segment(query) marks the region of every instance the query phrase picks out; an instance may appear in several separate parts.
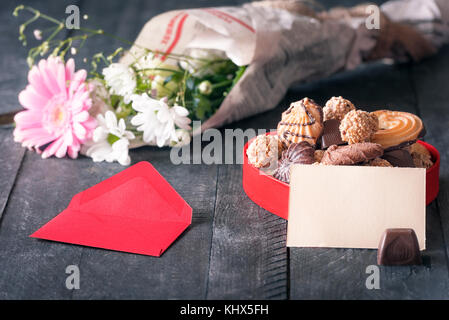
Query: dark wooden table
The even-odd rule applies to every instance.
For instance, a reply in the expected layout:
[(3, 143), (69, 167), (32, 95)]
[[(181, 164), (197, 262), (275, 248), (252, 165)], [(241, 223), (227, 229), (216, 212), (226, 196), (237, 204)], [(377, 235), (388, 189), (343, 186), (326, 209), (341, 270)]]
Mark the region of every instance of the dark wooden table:
[[(143, 160), (150, 161), (193, 208), (193, 223), (180, 238), (159, 258), (33, 239), (28, 236), (64, 209), (73, 195), (123, 170), (119, 164), (95, 163), (83, 156), (76, 160), (51, 158), (46, 160), (13, 142), (12, 128), (0, 128), (0, 299), (118, 299), (123, 298), (170, 299), (410, 299), (449, 298), (448, 250), (449, 246), (449, 170), (446, 165), (449, 158), (449, 48), (443, 48), (437, 56), (417, 64), (397, 65), (369, 65), (310, 84), (294, 86), (275, 110), (233, 124), (225, 128), (274, 128), (282, 112), (290, 102), (308, 96), (323, 104), (332, 95), (342, 95), (367, 110), (387, 108), (412, 112), (422, 117), (428, 130), (426, 140), (437, 147), (441, 154), (440, 193), (437, 200), (427, 207), (427, 249), (424, 253), (426, 262), (423, 266), (380, 267), (380, 290), (368, 290), (365, 285), (367, 266), (376, 264), (376, 250), (286, 248), (286, 221), (258, 207), (243, 193), (241, 165), (172, 165), (169, 158), (169, 150), (146, 147), (131, 151), (133, 163)], [(36, 8), (62, 18), (68, 4), (78, 4), (82, 14), (89, 14), (88, 24), (132, 40), (146, 21), (157, 14), (172, 9), (218, 5), (234, 5), (244, 2), (219, 0), (209, 1), (81, 1), (25, 1)], [(19, 23), (11, 14), (18, 1), (2, 1), (0, 16), (0, 113), (19, 109), (17, 93), (26, 86), (26, 50), (17, 41)], [(89, 56), (102, 50), (109, 52), (121, 44), (105, 38), (98, 38), (88, 44), (78, 55)], [(68, 290), (65, 286), (67, 265), (78, 265), (81, 275), (80, 290)], [(345, 5), (353, 5), (359, 1), (338, 1)], [(77, 67), (84, 67), (78, 56)]]

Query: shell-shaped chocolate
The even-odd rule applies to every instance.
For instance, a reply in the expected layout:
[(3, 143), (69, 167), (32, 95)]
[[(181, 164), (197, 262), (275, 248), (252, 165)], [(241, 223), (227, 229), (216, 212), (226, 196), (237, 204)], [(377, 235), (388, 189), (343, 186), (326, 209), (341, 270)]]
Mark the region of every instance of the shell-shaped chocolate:
[(315, 161), (314, 156), (315, 150), (307, 141), (303, 141), (297, 144), (295, 143), (290, 145), (287, 150), (284, 151), (280, 160), (279, 160), (277, 169), (275, 170), (273, 176), (277, 179), (287, 183), (291, 182), (290, 181), (290, 168), (292, 164), (313, 164)]
[(288, 184), (289, 184), (290, 180), (290, 168), (293, 163), (289, 160), (286, 158), (279, 160), (277, 169), (274, 171), (273, 176), (275, 178)]
[(288, 149), (283, 152), (282, 157), (283, 159), (287, 159), (294, 163), (305, 164), (311, 164), (315, 162), (314, 157), (315, 149), (306, 141), (301, 141), (303, 142), (291, 144)]
[(323, 112), (321, 107), (315, 103), (312, 99), (304, 98), (302, 100), (292, 103), (288, 109), (283, 114), (277, 128), (277, 133), (280, 139), (287, 147), (293, 143), (298, 143), (302, 141), (306, 141), (312, 145), (316, 145), (317, 139), (321, 136), (323, 128)]

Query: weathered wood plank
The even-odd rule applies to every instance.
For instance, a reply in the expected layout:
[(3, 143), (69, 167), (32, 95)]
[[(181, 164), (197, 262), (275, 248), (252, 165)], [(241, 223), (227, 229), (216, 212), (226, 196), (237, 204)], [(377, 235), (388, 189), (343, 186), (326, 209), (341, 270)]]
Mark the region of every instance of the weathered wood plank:
[(425, 140), (433, 145), (439, 150), (441, 158), (440, 175), (440, 190), (437, 200), (437, 204), (439, 211), (439, 217), (442, 227), (446, 248), (446, 260), (449, 255), (449, 169), (447, 165), (449, 162), (449, 133), (448, 129), (449, 125), (449, 93), (447, 89), (447, 84), (449, 80), (449, 63), (448, 59), (449, 51), (449, 47), (446, 45), (436, 57), (430, 58), (411, 68), (413, 83), (416, 89), (417, 95), (417, 102), (421, 112), (421, 117), (426, 125), (427, 133)]
[[(247, 197), (242, 188), (242, 168), (240, 164), (222, 164), (219, 168), (217, 180), (217, 195), (215, 209), (207, 298), (212, 299), (288, 299), (288, 269), (287, 250), (285, 245), (286, 237), (286, 221), (260, 208)], [(231, 125), (220, 131), (224, 134), (225, 129), (268, 129), (273, 127), (273, 121), (278, 118), (269, 117), (265, 115), (244, 120)], [(230, 145), (223, 139), (223, 154), (233, 154), (235, 158), (243, 152), (240, 145), (238, 149), (236, 143)]]
[(215, 209), (208, 289), (207, 299), (287, 299), (287, 251), (285, 246), (286, 234), (286, 221), (258, 207), (247, 198), (241, 186), (241, 165), (221, 165), (219, 169), (216, 205)]
[(91, 174), (88, 169), (89, 161), (62, 159), (51, 159), (43, 160), (35, 153), (28, 152), (25, 157), (14, 188), (11, 194), (3, 219), (0, 230), (0, 283), (0, 298), (5, 299), (44, 299), (49, 298), (68, 299), (72, 296), (72, 291), (65, 289), (65, 270), (68, 265), (78, 265), (81, 255), (81, 247), (68, 245), (29, 238), (31, 234), (64, 209), (68, 204), (72, 196), (83, 189)]
[[(298, 248), (290, 248), (291, 299), (381, 299), (448, 298), (448, 283), (447, 278), (448, 270), (441, 226), (435, 206), (427, 206), (427, 249), (424, 253), (431, 262), (431, 266), (405, 267), (380, 267), (380, 290), (368, 290), (365, 286), (365, 282), (369, 274), (365, 274), (367, 266), (376, 264), (376, 250)], [(370, 111), (381, 108), (387, 108), (419, 113), (415, 100), (415, 95), (411, 84), (407, 65), (395, 66), (370, 65), (351, 72), (335, 76), (329, 79), (294, 89), (288, 94), (297, 98), (308, 95), (323, 104), (332, 95), (341, 95), (353, 101), (357, 107)]]
[(1, 219), (15, 181), (18, 172), (22, 162), (22, 159), (25, 153), (25, 149), (13, 141), (12, 129), (0, 129), (0, 151), (0, 162), (1, 166), (0, 175), (0, 227), (1, 225)]

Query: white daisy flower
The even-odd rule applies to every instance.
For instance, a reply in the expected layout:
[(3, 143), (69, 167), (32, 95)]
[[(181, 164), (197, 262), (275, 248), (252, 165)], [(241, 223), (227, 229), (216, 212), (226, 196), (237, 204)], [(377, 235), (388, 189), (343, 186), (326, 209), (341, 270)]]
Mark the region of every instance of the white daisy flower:
[(86, 150), (86, 155), (92, 158), (94, 162), (100, 162), (105, 161), (110, 162), (117, 161), (122, 165), (129, 165), (131, 161), (128, 153), (129, 149), (129, 140), (136, 138), (133, 133), (126, 130), (124, 119), (117, 120), (115, 113), (111, 111), (107, 111), (104, 116), (100, 114), (97, 117), (98, 126), (93, 133), (93, 144)]
[(188, 118), (189, 113), (188, 110), (184, 107), (175, 105), (174, 107), (170, 108), (170, 112), (174, 122), (176, 126), (187, 131), (192, 129), (190, 125), (192, 119)]
[(102, 73), (106, 82), (106, 84), (110, 87), (113, 94), (116, 94), (124, 97), (124, 103), (130, 103), (130, 97), (136, 87), (136, 83), (135, 76), (133, 70), (129, 67), (123, 64), (119, 63), (113, 63), (107, 67), (103, 69)]
[(156, 143), (157, 139), (157, 135), (156, 132), (160, 130), (161, 125), (157, 118), (157, 113), (160, 107), (159, 101), (154, 99), (150, 97), (145, 93), (141, 95), (135, 94), (131, 96), (132, 104), (132, 108), (139, 113), (131, 119), (131, 124), (137, 127), (137, 130), (143, 132), (143, 141), (147, 143)]
[(188, 111), (185, 107), (179, 106), (169, 107), (166, 102), (166, 99), (160, 99), (160, 108), (157, 114), (157, 119), (162, 123), (162, 129), (158, 132), (158, 136), (161, 141), (165, 139), (166, 144), (172, 141), (177, 141), (178, 137), (176, 133), (176, 129), (175, 125), (182, 129), (189, 130), (190, 126), (189, 125), (191, 121), (188, 117)]

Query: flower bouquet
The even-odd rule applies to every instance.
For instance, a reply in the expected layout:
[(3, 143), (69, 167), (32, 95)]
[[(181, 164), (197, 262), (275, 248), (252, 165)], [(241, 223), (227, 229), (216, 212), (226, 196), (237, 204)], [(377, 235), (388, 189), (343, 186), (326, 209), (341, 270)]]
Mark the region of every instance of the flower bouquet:
[[(449, 15), (449, 7), (444, 0), (399, 0), (387, 2), (380, 7), (368, 5), (351, 8), (336, 8), (328, 11), (320, 10), (316, 1), (287, 0), (252, 2), (239, 7), (207, 8), (171, 11), (152, 18), (143, 28), (134, 42), (118, 38), (100, 29), (80, 28), (64, 40), (57, 40), (57, 36), (64, 27), (64, 23), (28, 6), (18, 6), (13, 15), (25, 10), (33, 16), (20, 26), (19, 40), (26, 44), (25, 32), (35, 20), (44, 19), (52, 26), (45, 31), (33, 30), (34, 37), (42, 42), (30, 50), (27, 59), (31, 69), (28, 74), (29, 85), (19, 94), (19, 102), (26, 109), (15, 116), (14, 140), (46, 157), (77, 157), (80, 152), (97, 161), (118, 162), (124, 166), (130, 163), (129, 148), (145, 145), (166, 146), (181, 146), (189, 143), (192, 135), (198, 132), (191, 122), (201, 121), (200, 130), (223, 125), (274, 108), (292, 84), (322, 78), (339, 71), (352, 68), (364, 62), (389, 58), (397, 61), (418, 60), (436, 52), (436, 48), (449, 40), (446, 20)], [(105, 36), (123, 41), (127, 48), (119, 48), (110, 54), (99, 53), (90, 58), (91, 71), (75, 70), (75, 61), (67, 56), (77, 54), (89, 38)], [(379, 28), (368, 29), (366, 22), (377, 9), (379, 14)]]
[[(35, 15), (20, 27), (20, 40), (26, 45), (25, 28), (38, 17), (54, 24), (45, 39), (42, 30), (33, 30), (34, 37), (43, 43), (30, 50), (27, 61), (31, 68), (28, 74), (29, 85), (19, 95), (19, 101), (25, 109), (15, 116), (16, 127), (14, 131), (15, 140), (24, 146), (41, 153), (43, 158), (54, 156), (59, 158), (67, 155), (75, 159), (81, 150), (95, 161), (118, 162), (123, 165), (130, 165), (129, 147), (133, 145), (181, 146), (190, 142), (192, 132), (191, 121), (203, 121), (213, 115), (244, 71), (246, 66), (237, 66), (219, 50), (190, 49), (188, 54), (178, 54), (162, 52), (140, 47), (141, 51), (133, 56), (133, 60), (126, 64), (114, 61), (124, 49), (119, 48), (109, 56), (100, 53), (92, 57), (90, 74), (85, 70), (76, 71), (73, 57), (63, 62), (69, 52), (73, 55), (77, 53), (76, 42), (80, 48), (89, 37), (100, 35), (112, 36), (98, 30), (79, 28), (83, 35), (70, 37), (64, 40), (53, 40), (63, 28), (63, 23), (30, 7), (20, 5), (14, 12), (15, 16), (23, 9)], [(48, 54), (48, 58), (35, 62), (36, 57)], [(104, 69), (98, 71), (101, 62)]]

